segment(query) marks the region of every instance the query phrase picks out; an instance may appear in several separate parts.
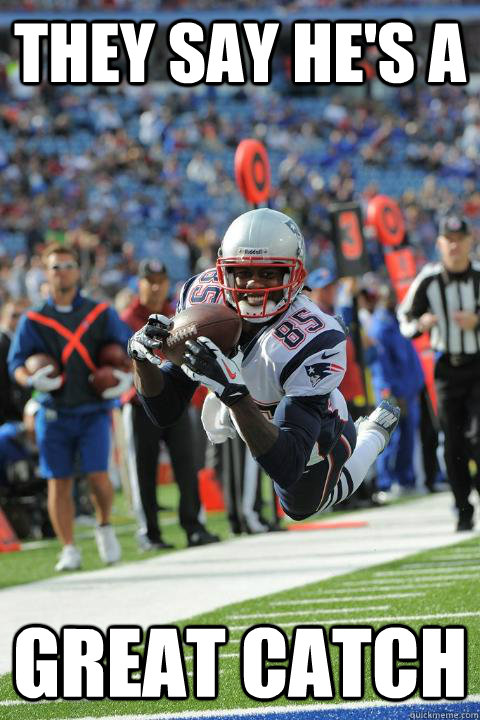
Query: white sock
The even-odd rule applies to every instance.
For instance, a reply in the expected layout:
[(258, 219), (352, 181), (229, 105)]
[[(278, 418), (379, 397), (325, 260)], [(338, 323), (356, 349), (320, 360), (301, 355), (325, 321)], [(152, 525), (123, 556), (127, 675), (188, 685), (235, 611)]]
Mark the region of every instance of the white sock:
[(382, 433), (372, 428), (368, 428), (358, 435), (355, 449), (351, 456), (347, 461), (344, 467), (350, 472), (354, 486), (355, 491), (363, 481), (370, 467), (385, 447), (385, 439)]

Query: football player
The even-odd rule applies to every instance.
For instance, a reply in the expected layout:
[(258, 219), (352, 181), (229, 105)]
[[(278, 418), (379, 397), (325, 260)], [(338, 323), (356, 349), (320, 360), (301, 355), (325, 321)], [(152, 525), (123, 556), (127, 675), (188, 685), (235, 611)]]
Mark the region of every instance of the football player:
[(370, 466), (389, 441), (399, 419), (400, 410), (384, 400), (370, 416), (354, 425), (338, 387), (346, 371), (345, 331), (335, 318), (325, 314), (302, 292), (306, 274), (304, 266), (305, 248), (303, 236), (295, 222), (285, 214), (266, 208), (246, 212), (233, 221), (223, 238), (216, 267), (187, 281), (181, 291), (179, 310), (198, 303), (226, 303), (236, 310), (244, 323), (236, 357), (226, 357), (211, 340), (202, 337), (188, 341), (181, 368), (168, 362), (159, 367), (153, 350), (161, 346), (169, 331), (170, 319), (155, 314), (130, 340), (129, 352), (135, 363), (135, 384), (146, 411), (157, 425), (167, 426), (175, 421), (189, 402), (199, 382), (207, 386), (213, 394), (204, 405), (203, 422), (208, 435), (217, 442), (226, 439), (234, 426), (248, 446), (254, 458), (271, 478), (284, 511), (292, 519), (301, 520), (348, 498), (361, 484)]

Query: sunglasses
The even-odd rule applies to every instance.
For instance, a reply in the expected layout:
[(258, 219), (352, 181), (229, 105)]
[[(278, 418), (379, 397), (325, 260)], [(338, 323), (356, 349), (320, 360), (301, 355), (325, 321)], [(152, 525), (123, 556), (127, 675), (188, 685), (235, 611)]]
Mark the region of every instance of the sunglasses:
[(49, 269), (56, 271), (66, 269), (64, 270), (69, 270), (78, 268), (78, 267), (77, 263), (69, 261), (66, 261), (61, 263), (57, 263), (53, 265), (51, 265)]

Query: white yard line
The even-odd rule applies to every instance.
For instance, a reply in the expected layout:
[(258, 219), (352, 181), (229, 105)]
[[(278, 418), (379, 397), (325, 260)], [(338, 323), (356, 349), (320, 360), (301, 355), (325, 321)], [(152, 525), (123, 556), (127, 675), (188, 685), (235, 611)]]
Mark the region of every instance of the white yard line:
[[(465, 577), (473, 577), (479, 573), (458, 573), (459, 568), (441, 568), (430, 567), (425, 569), (425, 577), (438, 576), (456, 577), (460, 578)], [(420, 568), (403, 569), (403, 567), (400, 567), (395, 570), (388, 570), (378, 571), (374, 573), (374, 576), (391, 577), (395, 577), (405, 575), (409, 576), (414, 575), (420, 580), (424, 577)]]
[[(72, 573), (35, 583), (0, 590), (0, 673), (10, 671), (13, 636), (26, 624), (44, 624), (57, 630), (66, 625), (92, 625), (104, 630), (110, 625), (139, 625), (143, 627), (171, 623), (230, 604), (301, 586), (404, 557), (413, 553), (437, 547), (447, 547), (465, 538), (455, 533), (449, 492), (417, 499), (405, 505), (371, 509), (344, 516), (345, 520), (365, 521), (366, 526), (322, 531), (271, 533), (238, 538), (216, 544), (153, 557), (138, 563), (122, 564), (96, 571)], [(412, 590), (422, 589), (423, 579), (416, 579)], [(345, 588), (352, 594), (355, 585), (345, 582)], [(391, 587), (393, 578), (385, 578)], [(464, 573), (459, 579), (467, 579)]]
[(480, 558), (475, 560), (455, 560), (450, 561), (446, 560), (417, 562), (406, 563), (401, 566), (404, 568), (416, 568), (429, 570), (430, 567), (449, 568), (459, 570), (464, 569), (472, 569), (480, 567)]
[[(311, 615), (314, 610), (310, 609), (306, 610), (302, 610), (275, 612), (265, 612), (263, 609), (256, 613), (249, 613), (228, 615), (227, 620), (263, 618), (267, 619), (290, 616), (300, 616)], [(327, 612), (331, 614), (348, 614), (352, 612), (361, 612), (367, 610), (388, 610), (390, 606), (388, 605), (381, 605), (377, 606), (367, 606), (343, 608), (322, 608), (322, 612)]]
[[(424, 614), (384, 616), (355, 617), (355, 624), (364, 623), (374, 623), (383, 622), (388, 623), (409, 621), (412, 620), (427, 620), (452, 618), (476, 617), (480, 616), (480, 611), (468, 611), (464, 612), (459, 612), (428, 614)], [(339, 622), (340, 618), (322, 617), (317, 617), (313, 611), (310, 615), (315, 622), (322, 625), (331, 625)], [(247, 630), (251, 625), (238, 625), (229, 627), (231, 632)], [(294, 627), (299, 624), (295, 622), (281, 622), (281, 628)]]
[[(312, 597), (308, 599), (289, 600), (279, 601), (274, 601), (269, 603), (269, 607), (286, 606), (294, 606), (318, 604), (322, 604), (330, 602), (352, 602), (374, 600), (378, 600), (378, 595), (365, 595), (360, 594), (353, 596), (343, 596), (339, 597), (335, 595), (327, 597)], [(412, 597), (420, 597), (424, 595), (424, 592), (406, 592), (402, 593), (382, 593), (382, 599), (398, 599)]]
[[(379, 589), (386, 590), (397, 590), (405, 587), (405, 579), (394, 580), (396, 579), (392, 578), (386, 581), (380, 580), (373, 580), (353, 581), (344, 585), (340, 585), (341, 591), (345, 593), (351, 593), (352, 589), (370, 591)], [(432, 578), (426, 578), (422, 575), (422, 585), (425, 585), (425, 589), (444, 587), (454, 583), (456, 579), (446, 579), (434, 577)], [(339, 591), (335, 590), (335, 592), (341, 592)]]

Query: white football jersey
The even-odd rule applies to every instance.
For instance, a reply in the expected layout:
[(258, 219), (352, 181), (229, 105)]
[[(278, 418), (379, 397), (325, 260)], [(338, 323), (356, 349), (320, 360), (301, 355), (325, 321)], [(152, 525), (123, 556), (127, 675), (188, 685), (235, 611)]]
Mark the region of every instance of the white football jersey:
[[(335, 318), (322, 312), (306, 295), (300, 294), (288, 308), (268, 325), (260, 327), (255, 336), (244, 346), (235, 359), (241, 370), (244, 381), (252, 397), (265, 415), (271, 420), (276, 407), (284, 396), (329, 396), (329, 409), (338, 410), (341, 418), (346, 419), (348, 415), (344, 398), (337, 389), (346, 372), (346, 338), (342, 327)], [(215, 269), (211, 269), (187, 281), (181, 291), (178, 311), (199, 303), (213, 303), (224, 304), (223, 294), (218, 283)]]

